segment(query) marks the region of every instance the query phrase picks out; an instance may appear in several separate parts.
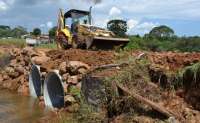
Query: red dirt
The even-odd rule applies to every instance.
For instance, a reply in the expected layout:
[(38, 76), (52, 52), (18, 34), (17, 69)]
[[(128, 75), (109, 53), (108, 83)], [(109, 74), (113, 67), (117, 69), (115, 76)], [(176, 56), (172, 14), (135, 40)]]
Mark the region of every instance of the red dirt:
[[(80, 61), (85, 63), (92, 67), (98, 66), (101, 65), (114, 63), (115, 59), (116, 61), (116, 56), (114, 51), (92, 51), (76, 49), (62, 50), (53, 50), (47, 51), (49, 50), (36, 49), (39, 51), (44, 52), (48, 55), (47, 56), (51, 58), (47, 63), (42, 64), (43, 69), (44, 68), (57, 69), (61, 62), (70, 61)], [(184, 67), (200, 61), (200, 53), (184, 53), (164, 52), (147, 52), (146, 55), (152, 64), (155, 64), (165, 68), (165, 69), (174, 71), (180, 69)], [(193, 110), (184, 102), (183, 98), (180, 98), (176, 96), (173, 96), (166, 94), (167, 96), (162, 101), (161, 99), (159, 103), (164, 106), (168, 109), (175, 111), (179, 114), (185, 117), (189, 117), (190, 116), (189, 112), (195, 114), (196, 117), (194, 119), (199, 118), (200, 113), (197, 111)], [(105, 76), (112, 75), (113, 71), (111, 70), (104, 73), (104, 72), (99, 75), (100, 76)], [(26, 79), (27, 74), (23, 74), (23, 77), (24, 81), (19, 85), (24, 85), (28, 83), (27, 77)], [(143, 51), (138, 51), (136, 52), (132, 52), (133, 57), (134, 56), (138, 56)], [(12, 49), (8, 48), (2, 48), (2, 46), (0, 51), (8, 52)], [(151, 90), (148, 92), (152, 93), (152, 89), (148, 89)], [(21, 57), (24, 59), (24, 56)], [(0, 80), (2, 83), (1, 79), (1, 75)], [(189, 114), (184, 114), (184, 113), (188, 113)], [(198, 121), (200, 120), (196, 120), (194, 121)], [(116, 72), (115, 69), (114, 72)], [(127, 57), (129, 56), (124, 56)]]
[(66, 61), (80, 61), (85, 63), (89, 65), (90, 66), (95, 66), (107, 64), (110, 64), (114, 62), (115, 56), (113, 51), (92, 51), (76, 49), (71, 49), (67, 50), (54, 50), (47, 52), (47, 56), (52, 57), (50, 58), (54, 61), (57, 60), (61, 62)]
[(200, 53), (182, 53), (166, 52), (149, 52), (148, 55), (148, 57), (152, 63), (162, 66), (170, 70), (177, 70), (186, 66), (193, 65), (191, 64), (196, 63), (200, 61)]

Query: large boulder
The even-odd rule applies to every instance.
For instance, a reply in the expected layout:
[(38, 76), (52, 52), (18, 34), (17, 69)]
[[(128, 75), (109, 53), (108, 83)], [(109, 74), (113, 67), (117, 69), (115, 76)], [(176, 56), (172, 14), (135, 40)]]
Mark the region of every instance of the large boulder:
[(39, 56), (36, 56), (32, 58), (32, 62), (38, 65), (40, 65), (50, 60), (50, 58), (46, 56), (41, 56), (43, 57)]
[(23, 48), (21, 54), (26, 55), (32, 56), (36, 54), (36, 53), (33, 49), (32, 47), (25, 47), (27, 48)]
[[(90, 66), (87, 64), (80, 61), (69, 61), (67, 65), (67, 67), (72, 73), (76, 74), (81, 73), (79, 74), (85, 73), (85, 71), (90, 69)], [(79, 70), (80, 69), (82, 70)], [(86, 70), (83, 70), (84, 69)]]
[(69, 84), (73, 84), (74, 85), (78, 84), (79, 80), (78, 81), (78, 76), (69, 76), (67, 82)]
[(69, 75), (70, 77), (69, 73), (66, 73), (62, 75), (62, 78), (64, 82), (68, 81)]
[(67, 72), (67, 63), (66, 62), (62, 62), (59, 66), (60, 75), (61, 74), (63, 74)]
[(19, 73), (20, 74), (24, 74), (25, 72), (24, 66), (23, 68), (20, 64), (20, 66), (17, 66), (15, 69), (15, 71)]

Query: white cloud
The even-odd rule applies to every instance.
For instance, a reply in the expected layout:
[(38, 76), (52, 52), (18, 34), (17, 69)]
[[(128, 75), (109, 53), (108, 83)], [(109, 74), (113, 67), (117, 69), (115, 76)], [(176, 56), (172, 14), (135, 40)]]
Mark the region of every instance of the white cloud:
[(112, 7), (110, 10), (109, 15), (112, 16), (116, 16), (121, 14), (122, 13), (120, 9), (116, 7)]
[[(158, 0), (144, 0), (136, 1), (130, 0), (127, 0), (123, 1), (123, 6), (120, 8), (129, 13), (136, 14), (137, 14), (137, 16), (149, 18), (153, 18), (168, 19), (180, 19), (191, 20), (195, 20), (200, 19), (200, 13), (199, 15), (200, 7), (200, 1), (198, 0)], [(135, 7), (130, 7), (130, 5), (133, 6)]]
[(134, 28), (130, 31), (133, 32), (135, 34), (143, 34), (141, 35), (148, 33), (150, 32), (148, 31), (151, 31), (154, 27), (159, 26), (159, 23), (148, 22), (144, 22), (140, 24), (139, 24)]
[(48, 21), (46, 24), (47, 28), (52, 28), (53, 26), (53, 22), (52, 21)]
[(42, 28), (46, 26), (45, 24), (41, 24), (40, 27), (42, 27)]
[(130, 30), (136, 26), (137, 24), (138, 26), (139, 21), (133, 19), (129, 19), (127, 22), (127, 23), (129, 30)]
[(95, 23), (94, 24), (99, 27), (106, 28), (107, 26), (107, 22), (108, 24), (109, 19), (95, 19)]
[(145, 22), (137, 26), (137, 29), (144, 30), (150, 30), (158, 25), (158, 23), (149, 22)]
[(8, 0), (5, 2), (9, 5), (10, 5), (14, 4), (15, 0)]
[(3, 11), (8, 9), (8, 5), (3, 1), (0, 0), (0, 11), (3, 10)]

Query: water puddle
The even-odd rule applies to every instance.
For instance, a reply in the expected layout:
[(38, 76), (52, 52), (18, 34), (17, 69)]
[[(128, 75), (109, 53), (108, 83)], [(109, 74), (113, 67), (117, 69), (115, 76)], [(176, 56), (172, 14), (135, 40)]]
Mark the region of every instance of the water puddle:
[(35, 99), (31, 98), (32, 97), (27, 97), (15, 94), (16, 93), (12, 93), (6, 90), (0, 90), (0, 122), (3, 123), (33, 123), (37, 122), (37, 120), (43, 117), (49, 113), (49, 111), (47, 110), (45, 110), (40, 107), (39, 106)]

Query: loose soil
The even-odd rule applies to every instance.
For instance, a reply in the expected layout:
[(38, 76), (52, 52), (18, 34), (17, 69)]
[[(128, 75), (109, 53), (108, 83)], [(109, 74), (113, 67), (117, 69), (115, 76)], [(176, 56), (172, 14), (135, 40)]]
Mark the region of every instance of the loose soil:
[[(45, 73), (53, 69), (58, 69), (61, 63), (71, 61), (80, 61), (87, 64), (92, 68), (102, 65), (115, 63), (118, 58), (120, 54), (113, 51), (92, 51), (76, 49), (71, 49), (63, 51), (64, 50), (56, 50), (38, 49), (24, 50), (16, 48), (1, 47), (0, 52), (2, 54), (6, 53), (11, 52), (12, 58), (10, 63), (13, 63), (8, 65), (9, 69), (6, 71), (2, 70), (0, 74), (0, 86), (4, 88), (10, 89), (16, 91), (25, 95), (28, 95), (28, 74), (30, 69), (31, 63), (29, 60), (29, 58), (37, 56), (42, 56), (42, 54), (49, 59), (41, 64), (41, 68), (46, 69)], [(174, 91), (165, 90), (160, 87), (159, 83), (149, 85), (143, 81), (140, 84), (142, 85), (140, 89), (138, 83), (133, 83), (125, 85), (130, 89), (137, 90), (135, 91), (145, 97), (149, 94), (149, 99), (156, 102), (170, 110), (175, 112), (183, 118), (184, 122), (191, 123), (198, 123), (200, 116), (200, 111), (196, 110), (189, 104), (185, 102), (184, 97), (184, 90), (180, 90)], [(150, 62), (149, 66), (155, 66), (153, 65), (159, 66), (163, 69), (170, 71), (177, 71), (187, 66), (191, 65), (200, 61), (200, 53), (186, 53), (164, 52), (145, 52), (143, 56)], [(151, 117), (146, 114), (147, 113), (143, 113), (135, 117), (134, 122), (157, 122), (159, 117)], [(99, 71), (97, 75), (102, 76), (107, 76), (117, 74), (122, 68), (114, 68), (107, 71)], [(125, 120), (126, 115), (122, 114), (113, 118), (112, 122), (119, 122)], [(135, 58), (144, 51), (135, 51), (133, 52), (129, 52), (127, 53)], [(143, 75), (139, 75), (135, 77), (142, 78)], [(140, 119), (145, 119), (146, 117), (146, 121)]]
[(90, 66), (96, 66), (100, 65), (109, 64), (113, 63), (115, 59), (115, 55), (113, 51), (92, 51), (76, 49), (70, 49), (65, 51), (61, 50), (54, 50), (47, 52), (47, 56), (51, 57), (51, 59), (55, 61), (58, 60), (59, 62), (68, 61), (80, 61), (85, 63), (89, 65)]

